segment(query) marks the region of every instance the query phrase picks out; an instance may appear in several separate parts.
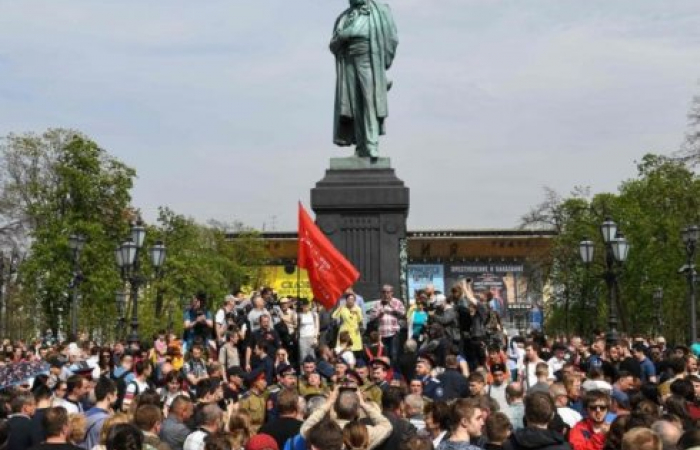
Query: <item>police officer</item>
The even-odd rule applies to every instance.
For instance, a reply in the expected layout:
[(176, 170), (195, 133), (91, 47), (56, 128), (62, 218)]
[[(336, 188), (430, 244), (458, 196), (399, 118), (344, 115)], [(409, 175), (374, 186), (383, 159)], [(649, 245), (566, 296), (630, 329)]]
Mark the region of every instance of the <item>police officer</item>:
[(246, 380), (249, 388), (248, 392), (241, 396), (240, 405), (241, 410), (248, 412), (251, 420), (251, 429), (253, 433), (257, 433), (259, 429), (265, 421), (266, 407), (266, 389), (267, 385), (264, 368), (258, 367), (249, 374)]
[(387, 380), (387, 375), (390, 369), (390, 365), (382, 359), (377, 358), (377, 359), (372, 360), (371, 365), (372, 373), (371, 371), (372, 380), (379, 389), (384, 393), (390, 386)]
[(418, 357), (416, 365), (416, 377), (423, 383), (423, 395), (433, 401), (442, 399), (444, 392), (440, 382), (432, 376), (431, 371), (435, 365), (434, 358), (429, 354), (423, 354)]
[(267, 415), (267, 421), (269, 421), (277, 418), (277, 401), (279, 393), (283, 390), (296, 390), (297, 386), (297, 375), (295, 369), (290, 365), (282, 365), (277, 372), (277, 383), (267, 388), (267, 401), (266, 405)]
[(364, 359), (359, 359), (356, 361), (355, 372), (358, 374), (362, 381), (359, 385), (360, 391), (364, 394), (364, 398), (380, 406), (381, 406), (382, 390), (374, 383), (369, 378), (369, 369)]

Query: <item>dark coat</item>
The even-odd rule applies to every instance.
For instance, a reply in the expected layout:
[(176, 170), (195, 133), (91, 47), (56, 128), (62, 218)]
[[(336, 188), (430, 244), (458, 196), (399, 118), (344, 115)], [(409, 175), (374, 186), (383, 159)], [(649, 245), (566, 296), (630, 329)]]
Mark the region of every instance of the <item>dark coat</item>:
[(531, 427), (527, 427), (515, 431), (503, 445), (503, 450), (572, 450), (570, 445), (564, 436), (556, 432), (549, 430)]
[(416, 427), (407, 420), (399, 417), (392, 413), (385, 412), (384, 415), (390, 422), (392, 427), (392, 432), (386, 440), (375, 449), (378, 450), (395, 450), (401, 447), (402, 443), (409, 438), (416, 435), (417, 431)]
[(468, 396), (469, 390), (468, 380), (462, 373), (455, 369), (447, 369), (437, 377), (443, 390), (442, 400), (447, 401), (453, 400), (459, 398), (463, 398)]

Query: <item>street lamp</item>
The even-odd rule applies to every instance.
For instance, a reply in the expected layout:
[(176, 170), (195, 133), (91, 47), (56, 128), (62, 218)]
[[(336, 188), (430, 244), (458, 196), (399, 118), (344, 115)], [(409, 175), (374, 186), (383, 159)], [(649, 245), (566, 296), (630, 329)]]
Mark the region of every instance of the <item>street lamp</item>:
[(700, 233), (698, 226), (693, 225), (685, 228), (682, 232), (682, 239), (685, 246), (687, 259), (685, 265), (679, 270), (680, 274), (685, 272), (688, 286), (688, 300), (690, 308), (690, 344), (697, 342), (697, 322), (696, 299), (696, 285), (697, 273), (695, 269), (695, 261), (698, 241)]
[(653, 293), (653, 297), (656, 308), (656, 321), (657, 335), (662, 334), (663, 324), (663, 318), (662, 314), (663, 304), (663, 288), (657, 287)]
[[(130, 232), (130, 237), (123, 242), (115, 251), (115, 257), (117, 264), (121, 270), (122, 278), (130, 284), (130, 293), (132, 301), (132, 305), (131, 330), (128, 339), (128, 343), (139, 343), (138, 326), (138, 292), (141, 285), (146, 281), (142, 275), (139, 258), (139, 254), (145, 241), (146, 233), (146, 229), (140, 220), (132, 224)], [(151, 260), (152, 264), (158, 272), (165, 260), (166, 252), (166, 247), (162, 242), (158, 241), (150, 250)]]
[(71, 335), (72, 339), (77, 339), (78, 321), (78, 304), (78, 288), (83, 278), (79, 263), (79, 257), (86, 243), (86, 237), (80, 234), (71, 234), (69, 237), (69, 247), (72, 254), (73, 272), (73, 276), (69, 286), (71, 290), (70, 315), (71, 321)]
[(118, 320), (117, 339), (119, 339), (122, 334), (124, 327), (126, 319), (125, 315), (126, 311), (126, 293), (121, 289), (115, 292), (116, 307), (118, 315)]
[[(606, 335), (606, 339), (609, 344), (614, 344), (618, 342), (619, 338), (617, 330), (617, 280), (616, 265), (624, 263), (627, 258), (630, 246), (623, 234), (619, 231), (616, 223), (607, 217), (601, 225), (600, 229), (606, 251), (605, 256), (605, 270), (603, 274), (608, 290), (609, 303), (608, 308), (608, 332)], [(579, 243), (579, 249), (583, 262), (587, 265), (592, 262), (594, 253), (594, 245), (592, 241), (584, 240)]]

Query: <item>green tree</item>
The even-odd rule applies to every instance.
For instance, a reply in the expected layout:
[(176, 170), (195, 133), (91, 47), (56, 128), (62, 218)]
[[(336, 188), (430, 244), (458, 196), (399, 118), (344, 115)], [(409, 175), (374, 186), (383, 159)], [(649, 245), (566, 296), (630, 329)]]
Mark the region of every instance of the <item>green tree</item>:
[[(578, 189), (569, 197), (564, 199), (548, 192), (546, 200), (523, 218), (523, 225), (528, 227), (545, 226), (555, 229), (559, 234), (554, 240), (551, 253), (537, 260), (549, 276), (551, 292), (548, 308), (548, 325), (553, 332), (566, 330), (566, 317), (577, 319), (576, 331), (588, 333), (594, 328), (605, 329), (608, 292), (600, 276), (604, 270), (603, 256), (605, 251), (600, 236), (599, 226), (608, 216), (615, 221), (632, 246), (627, 261), (617, 269), (619, 273), (619, 301), (617, 306), (623, 330), (629, 333), (649, 333), (654, 331), (656, 310), (652, 299), (654, 288), (663, 287), (665, 294), (663, 308), (666, 326), (662, 331), (675, 340), (684, 340), (689, 319), (685, 293), (684, 279), (676, 273), (685, 259), (679, 231), (688, 224), (698, 222), (700, 211), (700, 179), (681, 162), (657, 155), (646, 155), (638, 165), (638, 176), (622, 183), (617, 193), (603, 193), (590, 197), (583, 189)], [(590, 269), (583, 266), (578, 253), (579, 243), (586, 236), (595, 242), (595, 257)]]
[[(239, 223), (229, 224), (213, 221), (206, 225), (199, 224), (193, 219), (177, 213), (166, 207), (160, 207), (157, 223), (148, 229), (146, 247), (161, 239), (167, 247), (167, 258), (161, 274), (154, 273), (150, 264), (143, 264), (144, 274), (148, 280), (139, 303), (142, 337), (151, 335), (160, 329), (171, 329), (179, 333), (182, 325), (182, 310), (196, 292), (206, 292), (210, 309), (215, 310), (221, 303), (225, 295), (240, 287), (259, 282), (261, 268), (268, 255), (267, 249), (257, 232)], [(235, 233), (237, 239), (228, 239), (231, 232)], [(142, 258), (147, 258), (147, 252), (142, 252)]]
[(73, 276), (73, 270), (68, 240), (69, 234), (78, 233), (87, 237), (87, 243), (80, 257), (83, 281), (80, 285), (80, 318), (86, 329), (104, 331), (105, 318), (114, 318), (114, 291), (118, 283), (113, 260), (106, 255), (113, 255), (114, 244), (126, 229), (125, 215), (128, 210), (135, 171), (113, 157), (86, 136), (73, 130), (51, 129), (40, 135), (31, 133), (6, 136), (0, 149), (0, 177), (3, 181), (0, 193), (3, 223), (12, 225), (13, 230), (20, 230), (24, 244), (30, 248), (20, 268), (22, 304), (32, 312), (31, 317), (46, 319), (41, 325), (48, 325), (56, 331), (60, 319), (66, 321), (69, 308), (69, 293), (67, 288)]

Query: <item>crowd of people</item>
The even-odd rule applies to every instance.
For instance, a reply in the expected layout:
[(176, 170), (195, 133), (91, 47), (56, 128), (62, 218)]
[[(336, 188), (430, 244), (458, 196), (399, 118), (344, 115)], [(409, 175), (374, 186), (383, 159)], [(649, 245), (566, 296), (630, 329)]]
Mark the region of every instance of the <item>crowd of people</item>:
[(196, 295), (184, 313), (182, 337), (163, 331), (148, 342), (97, 343), (84, 338), (59, 342), (49, 333), (34, 344), (5, 341), (0, 356), (0, 367), (21, 367), (22, 378), (0, 390), (0, 450), (155, 450), (560, 450), (663, 450), (700, 448), (700, 376), (697, 369), (700, 344), (668, 346), (663, 337), (623, 336), (617, 341), (606, 340), (603, 332), (588, 336), (547, 336), (537, 329), (526, 336), (508, 336), (501, 323), (502, 310), (490, 292), (475, 293), (469, 284), (461, 281), (444, 296), (428, 285), (408, 305), (395, 297), (392, 286), (382, 286), (380, 300), (371, 304), (349, 289), (331, 312), (303, 299), (278, 298), (268, 287), (247, 295), (237, 291), (209, 309), (205, 294)]

